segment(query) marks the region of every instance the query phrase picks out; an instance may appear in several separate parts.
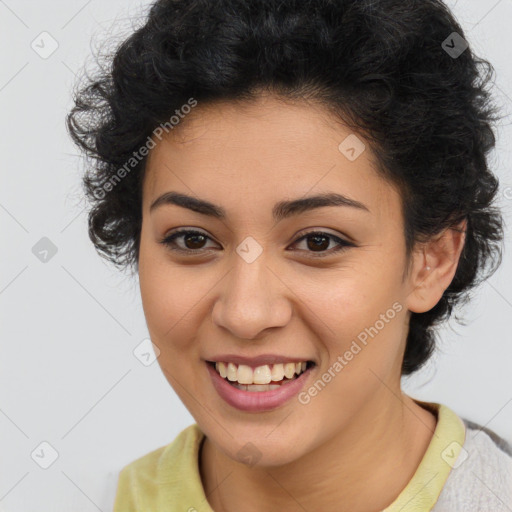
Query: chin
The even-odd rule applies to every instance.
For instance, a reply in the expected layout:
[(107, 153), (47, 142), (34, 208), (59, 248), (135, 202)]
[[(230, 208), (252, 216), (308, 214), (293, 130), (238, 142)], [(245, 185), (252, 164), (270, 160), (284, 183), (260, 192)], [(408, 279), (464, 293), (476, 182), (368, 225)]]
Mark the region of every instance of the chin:
[[(259, 429), (253, 427), (249, 429), (240, 428), (230, 431), (234, 437), (227, 435), (217, 442), (214, 438), (209, 438), (226, 456), (249, 467), (259, 467), (259, 468), (284, 466), (290, 464), (304, 456), (307, 452), (307, 447), (304, 443), (304, 435), (299, 432), (295, 433), (288, 433), (283, 429), (278, 432), (274, 425), (270, 427), (266, 426)], [(277, 434), (273, 438), (269, 433), (273, 431)]]

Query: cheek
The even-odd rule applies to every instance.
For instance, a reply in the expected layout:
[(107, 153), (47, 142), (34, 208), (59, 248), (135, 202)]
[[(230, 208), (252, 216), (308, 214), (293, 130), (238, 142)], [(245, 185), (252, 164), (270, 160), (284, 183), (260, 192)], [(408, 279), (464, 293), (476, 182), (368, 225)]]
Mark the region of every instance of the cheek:
[(141, 298), (147, 326), (153, 341), (159, 348), (163, 357), (169, 352), (180, 351), (189, 348), (187, 327), (192, 322), (200, 303), (201, 290), (197, 288), (194, 279), (187, 279), (187, 270), (172, 266), (166, 258), (163, 251), (141, 243), (141, 247), (139, 259), (139, 278)]
[[(344, 424), (373, 398), (389, 392), (383, 382), (390, 382), (400, 364), (400, 354), (405, 328), (404, 319), (406, 310), (398, 299), (400, 295), (391, 282), (384, 287), (374, 281), (371, 276), (360, 274), (356, 277), (337, 280), (336, 285), (326, 283), (324, 293), (311, 297), (308, 305), (316, 314), (315, 327), (316, 335), (320, 337), (327, 356), (322, 362), (315, 380), (306, 391), (305, 400), (311, 400), (308, 410), (312, 416), (322, 418), (328, 413), (334, 425)], [(332, 426), (333, 432), (339, 427)]]
[(364, 265), (362, 257), (359, 264), (355, 263), (339, 271), (327, 273), (320, 279), (312, 274), (308, 279), (302, 277), (300, 288), (294, 287), (304, 306), (301, 310), (308, 323), (318, 337), (327, 352), (326, 366), (331, 366), (339, 357), (343, 358), (343, 373), (355, 377), (363, 371), (367, 375), (370, 367), (377, 373), (387, 373), (396, 363), (406, 327), (404, 323), (406, 310), (402, 303), (400, 281), (401, 269), (397, 263), (395, 268), (390, 268), (383, 271), (381, 266)]
[(300, 280), (300, 285), (294, 286), (294, 290), (300, 298), (323, 323), (326, 330), (331, 332), (331, 336), (346, 339), (347, 335), (356, 335), (361, 331), (375, 324), (379, 319), (381, 314), (394, 319), (399, 308), (395, 303), (401, 303), (401, 289), (397, 271), (383, 272), (368, 271), (360, 266), (333, 272), (327, 272), (319, 280), (318, 275), (302, 276)]
[(188, 332), (191, 325), (198, 325), (194, 320), (201, 305), (199, 301), (201, 295), (180, 283), (182, 277), (170, 271), (165, 273), (140, 275), (140, 281), (141, 295), (146, 322), (153, 341), (159, 346), (161, 351), (170, 350), (184, 350), (190, 346), (189, 339), (193, 332)]

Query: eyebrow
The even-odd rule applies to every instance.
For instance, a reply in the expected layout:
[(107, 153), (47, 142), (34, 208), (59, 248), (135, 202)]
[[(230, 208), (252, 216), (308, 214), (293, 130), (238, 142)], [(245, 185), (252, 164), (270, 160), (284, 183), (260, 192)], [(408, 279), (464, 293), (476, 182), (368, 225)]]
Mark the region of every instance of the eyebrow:
[[(272, 210), (273, 219), (277, 222), (283, 219), (300, 214), (304, 212), (323, 207), (341, 206), (350, 207), (369, 212), (371, 211), (362, 203), (338, 193), (326, 193), (323, 194), (285, 201), (281, 201), (275, 204)], [(165, 193), (154, 200), (150, 207), (150, 212), (163, 205), (176, 205), (210, 217), (222, 220), (227, 217), (225, 209), (208, 201), (200, 199), (180, 193), (171, 191)]]

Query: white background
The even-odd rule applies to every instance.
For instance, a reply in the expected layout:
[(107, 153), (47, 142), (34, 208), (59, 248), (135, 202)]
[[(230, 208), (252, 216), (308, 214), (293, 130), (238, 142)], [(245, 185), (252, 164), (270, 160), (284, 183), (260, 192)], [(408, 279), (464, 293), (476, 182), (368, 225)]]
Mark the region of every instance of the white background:
[[(80, 186), (81, 163), (65, 129), (64, 118), (72, 104), (71, 93), (76, 73), (90, 57), (92, 47), (112, 33), (118, 39), (130, 33), (134, 17), (144, 11), (150, 3), (121, 0), (52, 0), (41, 2), (22, 0), (0, 0), (1, 65), (0, 69), (1, 153), (0, 224), (1, 228), (0, 321), (2, 347), (0, 361), (0, 510), (11, 511), (95, 512), (112, 510), (118, 470), (130, 461), (169, 442), (193, 420), (172, 391), (156, 363), (147, 367), (134, 357), (133, 350), (147, 335), (137, 283), (109, 266), (96, 253), (87, 235), (87, 216)], [(459, 414), (489, 427), (512, 442), (512, 344), (509, 321), (512, 316), (512, 264), (509, 239), (503, 264), (498, 273), (478, 290), (476, 299), (464, 310), (469, 323), (465, 328), (454, 323), (442, 333), (441, 351), (431, 365), (404, 383), (405, 390), (420, 399), (445, 403)], [(499, 124), (497, 149), (490, 162), (501, 178), (500, 201), (510, 222), (512, 203), (511, 150), (512, 64), (510, 60), (512, 1), (461, 0), (450, 2), (475, 52), (491, 61), (497, 72), (495, 95), (507, 117)], [(56, 51), (44, 60), (31, 47), (31, 42), (45, 30), (59, 43)], [(45, 236), (57, 247), (57, 253), (44, 264), (32, 253), (32, 247)], [(48, 469), (42, 469), (31, 457), (48, 464), (52, 449), (38, 446), (46, 440), (60, 455)]]

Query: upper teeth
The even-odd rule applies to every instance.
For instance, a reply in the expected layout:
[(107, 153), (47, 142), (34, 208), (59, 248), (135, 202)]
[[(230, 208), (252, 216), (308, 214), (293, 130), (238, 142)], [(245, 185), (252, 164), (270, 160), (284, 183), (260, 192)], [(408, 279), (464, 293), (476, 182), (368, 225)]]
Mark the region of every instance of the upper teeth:
[(306, 370), (307, 362), (290, 363), (259, 366), (253, 369), (249, 366), (245, 365), (238, 365), (231, 363), (218, 362), (214, 364), (217, 371), (222, 377), (234, 382), (236, 381), (240, 384), (268, 384), (272, 381), (276, 382), (281, 380), (285, 377), (290, 379), (296, 374), (298, 375)]

